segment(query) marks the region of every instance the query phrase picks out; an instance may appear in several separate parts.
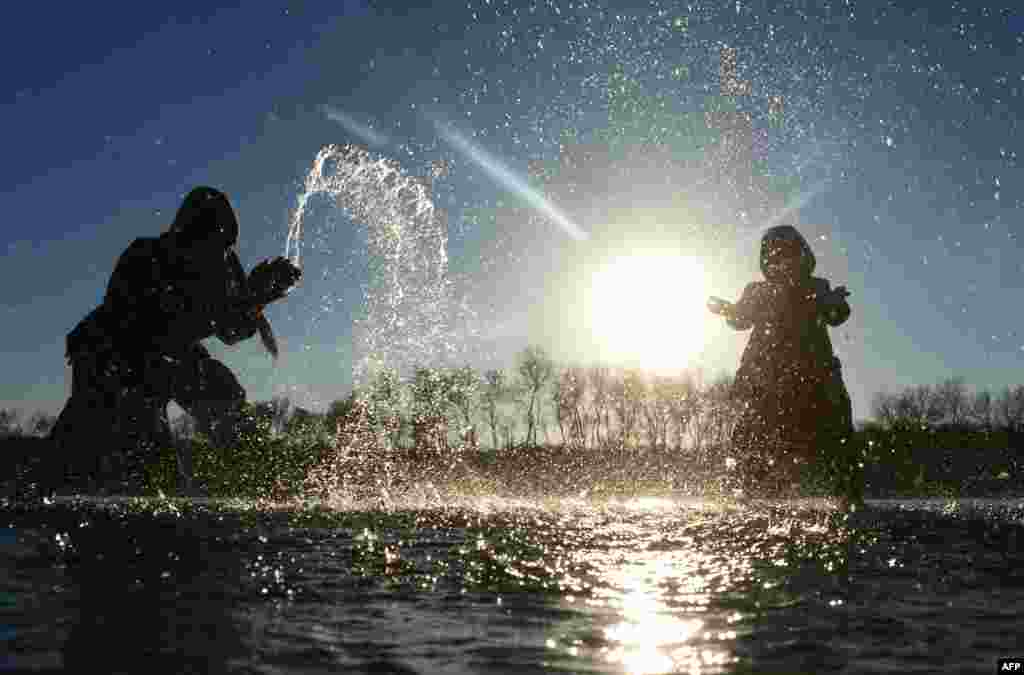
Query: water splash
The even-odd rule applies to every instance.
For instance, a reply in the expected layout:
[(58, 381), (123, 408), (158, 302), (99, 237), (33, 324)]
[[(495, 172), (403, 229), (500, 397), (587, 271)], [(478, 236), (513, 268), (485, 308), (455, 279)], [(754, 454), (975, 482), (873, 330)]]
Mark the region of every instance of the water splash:
[[(681, 242), (696, 255), (731, 258), (748, 237), (753, 243), (766, 226), (785, 219), (798, 223), (801, 210), (830, 187), (843, 145), (820, 140), (833, 130), (812, 124), (821, 115), (820, 72), (796, 59), (792, 43), (776, 39), (769, 25), (770, 42), (749, 41), (709, 8), (682, 8), (654, 1), (655, 12), (620, 13), (562, 12), (555, 2), (537, 5), (547, 27), (533, 36), (532, 18), (496, 7), (472, 7), (472, 18), (497, 40), (481, 51), (469, 35), (457, 62), (471, 73), (458, 102), (418, 99), (408, 106), (418, 120), (395, 119), (388, 133), (434, 123), (429, 152), (438, 151), (438, 139), (515, 199), (488, 201), (468, 193), (453, 201), (453, 222), (474, 225), (485, 238), (491, 225), (513, 260), (529, 258), (533, 247), (550, 247), (536, 221), (543, 218), (574, 240), (566, 249), (585, 253), (619, 237), (619, 230)], [(428, 181), (411, 175), (397, 162), (352, 146), (327, 146), (316, 156), (291, 219), (285, 253), (298, 265), (311, 198), (327, 196), (366, 234), (365, 256), (371, 266), (370, 284), (364, 288), (365, 311), (356, 326), (353, 364), (356, 386), (372, 385), (382, 373), (408, 372), (417, 365), (439, 365), (469, 351), (451, 296), (446, 217), (435, 208)], [(378, 150), (394, 141), (344, 111), (324, 106), (322, 112), (358, 140)], [(524, 63), (506, 70), (507, 59), (494, 60), (493, 45), (502, 56), (506, 49), (526, 51)], [(401, 151), (422, 165), (424, 147), (417, 138)], [(363, 425), (387, 413), (366, 398)], [(489, 154), (484, 146), (507, 148), (502, 159)], [(528, 164), (529, 181), (510, 167)], [(448, 124), (435, 115), (453, 120), (463, 112), (467, 119)], [(565, 30), (564, 41), (547, 33)], [(474, 135), (459, 133), (472, 124)], [(446, 67), (438, 58), (435, 73)]]
[(396, 161), (352, 145), (328, 145), (317, 154), (290, 223), (285, 254), (299, 265), (304, 222), (309, 214), (310, 198), (321, 195), (330, 199), (365, 236), (365, 256), (369, 266), (369, 278), (363, 287), (362, 311), (353, 328), (353, 380), (357, 395), (349, 415), (339, 425), (336, 441), (337, 455), (314, 478), (326, 492), (337, 493), (347, 484), (369, 489), (371, 498), (386, 497), (393, 472), (392, 454), (397, 442), (393, 408), (396, 403), (383, 390), (398, 391), (398, 378), (410, 375), (417, 366), (449, 364), (456, 350), (467, 341), (453, 336), (455, 318), (465, 306), (449, 301), (448, 244), (446, 213), (435, 207), (430, 188), (430, 179), (411, 175)]
[(319, 151), (307, 176), (290, 224), (285, 253), (297, 266), (300, 262), (303, 227), (313, 195), (327, 195), (366, 235), (366, 255), (370, 265), (370, 280), (364, 288), (364, 310), (355, 330), (356, 353), (361, 357), (354, 363), (354, 378), (357, 385), (365, 383), (387, 367), (406, 374), (415, 365), (446, 362), (454, 342), (449, 335), (447, 224), (445, 214), (434, 206), (427, 179), (408, 174), (396, 161), (352, 145), (329, 145)]

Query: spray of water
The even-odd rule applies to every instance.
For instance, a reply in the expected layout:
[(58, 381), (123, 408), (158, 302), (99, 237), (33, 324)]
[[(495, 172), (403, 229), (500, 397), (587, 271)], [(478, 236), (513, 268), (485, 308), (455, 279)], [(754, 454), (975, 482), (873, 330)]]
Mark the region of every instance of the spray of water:
[[(768, 224), (797, 220), (801, 209), (828, 188), (834, 162), (819, 152), (808, 122), (821, 116), (822, 77), (831, 77), (822, 47), (777, 39), (771, 21), (754, 22), (768, 34), (753, 45), (741, 34), (729, 34), (741, 5), (724, 9), (705, 2), (687, 6), (653, 0), (650, 12), (564, 12), (553, 3), (536, 5), (552, 29), (565, 28), (566, 39), (521, 42), (535, 13), (506, 12), (501, 3), (473, 8), (473, 22), (487, 38), (481, 49), (469, 39), (458, 66), (474, 73), (460, 101), (502, 101), (504, 116), (490, 123), (485, 113), (472, 118), (482, 135), (529, 134), (529, 147), (558, 147), (561, 160), (545, 174), (545, 191), (536, 190), (503, 161), (451, 126), (433, 119), (438, 137), (502, 188), (522, 198), (535, 212), (577, 242), (602, 236), (598, 229), (589, 232), (572, 219), (583, 216), (580, 204), (596, 213), (624, 204), (640, 209), (670, 193), (672, 213), (694, 211), (697, 222), (736, 222), (734, 229), (719, 227), (679, 231), (685, 241), (722, 240), (730, 249), (748, 251), (746, 237), (754, 241)], [(385, 374), (424, 364), (441, 364), (466, 342), (452, 331), (456, 304), (450, 301), (446, 221), (434, 205), (428, 186), (394, 161), (351, 146), (327, 146), (314, 159), (290, 222), (284, 254), (299, 265), (311, 199), (328, 198), (365, 232), (372, 278), (364, 291), (365, 310), (356, 327), (354, 368), (357, 387)], [(393, 141), (342, 110), (324, 107), (322, 113), (371, 148), (383, 149)], [(525, 73), (505, 73), (510, 54), (526, 51)], [(363, 399), (363, 419), (384, 416), (373, 399)], [(811, 147), (800, 162), (786, 161), (796, 143)], [(573, 187), (579, 197), (560, 197), (565, 186)], [(550, 72), (552, 87), (543, 86)], [(535, 73), (530, 63), (544, 66)], [(742, 238), (740, 247), (728, 240)]]
[[(368, 473), (386, 477), (388, 460), (395, 439), (391, 429), (379, 421), (388, 417), (390, 401), (379, 395), (382, 383), (411, 373), (416, 366), (450, 363), (458, 341), (452, 334), (452, 312), (457, 308), (449, 299), (446, 215), (435, 207), (427, 180), (407, 173), (396, 161), (352, 145), (323, 147), (313, 162), (290, 222), (285, 255), (299, 265), (303, 229), (312, 197), (328, 198), (365, 236), (370, 277), (364, 286), (362, 314), (354, 327), (354, 349), (353, 378), (358, 396), (347, 431), (338, 438), (340, 463), (325, 474), (336, 480), (357, 471), (351, 482), (366, 483)], [(385, 467), (369, 461), (368, 455), (382, 460)], [(355, 457), (355, 462), (343, 462), (346, 456)]]
[(304, 220), (308, 214), (309, 201), (315, 194), (328, 198), (358, 227), (363, 229), (366, 239), (366, 256), (370, 264), (370, 281), (364, 289), (364, 312), (356, 327), (357, 360), (354, 373), (357, 384), (367, 382), (384, 365), (404, 373), (416, 365), (447, 362), (452, 343), (449, 333), (448, 292), (447, 222), (443, 213), (436, 209), (426, 180), (409, 174), (395, 161), (351, 145), (341, 146), (330, 145), (323, 148), (314, 160), (290, 223), (285, 255), (298, 265)]

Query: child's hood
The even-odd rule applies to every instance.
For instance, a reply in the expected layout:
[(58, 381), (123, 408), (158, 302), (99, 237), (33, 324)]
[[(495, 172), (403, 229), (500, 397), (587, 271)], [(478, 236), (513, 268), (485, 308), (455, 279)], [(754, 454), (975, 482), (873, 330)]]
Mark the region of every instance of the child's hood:
[(781, 244), (797, 245), (799, 252), (799, 273), (802, 278), (810, 278), (816, 266), (816, 259), (808, 243), (795, 227), (788, 225), (780, 225), (768, 229), (762, 237), (761, 245), (760, 266), (765, 278), (771, 281), (782, 281), (780, 273), (768, 264), (773, 250)]

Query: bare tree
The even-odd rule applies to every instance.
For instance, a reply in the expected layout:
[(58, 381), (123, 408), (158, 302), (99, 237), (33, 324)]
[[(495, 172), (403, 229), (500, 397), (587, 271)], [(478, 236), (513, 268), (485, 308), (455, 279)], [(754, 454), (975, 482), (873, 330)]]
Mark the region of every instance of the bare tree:
[(962, 427), (969, 421), (970, 399), (965, 381), (962, 377), (952, 377), (940, 382), (933, 391), (934, 404), (938, 420), (954, 426)]
[(980, 390), (975, 393), (970, 402), (970, 416), (974, 424), (983, 430), (987, 432), (991, 431), (995, 426), (995, 407), (992, 395), (988, 390)]
[(588, 380), (586, 370), (578, 366), (574, 366), (569, 369), (569, 378), (572, 383), (573, 393), (571, 400), (571, 418), (572, 436), (574, 444), (578, 449), (586, 447), (587, 431), (586, 399), (588, 387)]
[[(611, 373), (607, 367), (595, 365), (588, 369), (587, 373), (588, 387), (591, 393), (590, 400), (590, 420), (592, 435), (592, 447), (598, 448), (608, 441), (610, 433), (610, 423), (609, 414), (611, 401), (610, 397)], [(602, 437), (602, 427), (605, 431)]]
[(699, 411), (699, 401), (697, 388), (692, 376), (687, 373), (671, 379), (668, 386), (669, 400), (669, 414), (675, 433), (675, 446), (677, 451), (681, 451), (684, 444), (683, 440), (688, 432), (692, 421)]
[(710, 404), (705, 391), (698, 390), (697, 396), (693, 410), (693, 415), (689, 427), (693, 452), (698, 455), (704, 453), (710, 443), (709, 439), (712, 435), (713, 417), (709, 412)]
[(899, 396), (888, 392), (877, 392), (873, 395), (871, 404), (873, 417), (886, 428), (894, 428), (900, 424), (900, 413), (898, 404)]
[(668, 432), (671, 421), (672, 391), (672, 379), (667, 377), (654, 376), (646, 390), (643, 406), (643, 412), (649, 447), (655, 450), (668, 448)]
[(504, 371), (492, 368), (484, 373), (480, 394), (480, 405), (492, 435), (492, 442), (495, 449), (500, 448), (499, 433), (499, 428), (501, 420), (500, 406), (509, 396), (508, 378)]
[(635, 446), (637, 427), (641, 418), (642, 412), (645, 388), (642, 375), (638, 370), (628, 369), (614, 373), (611, 382), (611, 404), (618, 427), (618, 445), (623, 448)]
[(517, 368), (521, 389), (525, 396), (525, 419), (527, 431), (526, 442), (531, 445), (537, 445), (538, 418), (540, 414), (539, 400), (543, 390), (551, 380), (554, 374), (554, 364), (545, 351), (540, 346), (531, 346), (526, 348), (519, 354)]
[(575, 448), (584, 447), (586, 440), (586, 429), (584, 417), (584, 400), (586, 381), (585, 372), (580, 368), (570, 367), (562, 371), (556, 381), (556, 385), (553, 391), (553, 403), (563, 442)]
[(1009, 431), (1016, 432), (1024, 432), (1024, 385), (1018, 385), (1011, 387), (1006, 387), (1000, 394), (995, 403), (995, 415), (998, 424)]
[(939, 424), (947, 424), (954, 427), (974, 426), (989, 430), (997, 426), (1011, 428), (1015, 419), (1024, 429), (1024, 387), (1005, 388), (997, 398), (987, 391), (970, 392), (962, 377), (950, 377), (934, 386), (924, 385), (911, 386), (898, 393), (878, 392), (872, 398), (872, 415), (886, 429), (920, 430)]
[(894, 404), (896, 425), (920, 429), (925, 428), (940, 421), (943, 415), (942, 408), (936, 395), (934, 388), (928, 385), (918, 385), (913, 387), (909, 387), (897, 396)]
[(555, 418), (562, 440), (563, 445), (569, 445), (569, 435), (566, 429), (570, 415), (567, 403), (566, 381), (564, 381), (565, 371), (562, 371), (559, 375), (554, 378), (554, 385), (550, 391), (550, 400)]
[(712, 438), (715, 418), (711, 411), (712, 403), (708, 394), (708, 388), (705, 384), (702, 370), (698, 370), (690, 375), (695, 395), (691, 406), (692, 416), (689, 426), (691, 446), (695, 455), (700, 456), (707, 451), (709, 445), (713, 443)]
[(709, 416), (710, 443), (717, 448), (724, 448), (729, 443), (738, 415), (731, 394), (733, 382), (731, 376), (723, 375), (710, 385), (705, 392), (705, 397), (708, 402), (705, 413)]
[(503, 435), (505, 446), (505, 450), (511, 450), (514, 445), (515, 421), (510, 418), (504, 418), (501, 423), (501, 430)]
[(449, 372), (449, 400), (457, 415), (461, 426), (459, 437), (465, 447), (476, 448), (478, 444), (474, 413), (478, 406), (478, 400), (481, 393), (482, 384), (478, 374), (468, 365)]

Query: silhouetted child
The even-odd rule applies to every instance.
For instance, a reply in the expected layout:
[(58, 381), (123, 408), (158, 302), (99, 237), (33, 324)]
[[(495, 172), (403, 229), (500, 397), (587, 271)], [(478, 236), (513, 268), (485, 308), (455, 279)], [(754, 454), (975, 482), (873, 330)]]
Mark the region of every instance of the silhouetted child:
[(852, 433), (852, 413), (850, 399), (842, 379), (840, 362), (833, 352), (827, 327), (840, 325), (849, 318), (848, 291), (842, 286), (831, 288), (828, 280), (812, 276), (816, 262), (808, 243), (793, 226), (783, 225), (767, 229), (761, 240), (760, 264), (765, 280), (749, 283), (736, 304), (712, 297), (708, 304), (710, 311), (725, 317), (729, 325), (736, 330), (753, 330), (735, 377), (733, 395), (742, 408), (732, 439), (744, 491), (775, 494), (812, 473), (828, 478), (828, 490), (859, 501), (860, 491), (850, 440)]
[[(233, 249), (240, 229), (227, 196), (213, 188), (197, 187), (186, 196), (169, 230), (156, 238), (136, 238), (117, 261), (101, 305), (90, 312), (67, 336), (67, 357), (72, 367), (71, 396), (50, 434), (63, 460), (92, 455), (85, 472), (99, 479), (128, 480), (137, 487), (142, 460), (138, 450), (165, 446), (171, 442), (166, 416), (168, 402), (175, 401), (197, 420), (199, 428), (221, 447), (236, 440), (246, 393), (232, 372), (210, 354), (200, 341), (214, 335), (228, 345), (260, 333), (271, 352), (277, 351), (262, 307), (283, 297), (300, 276), (300, 271), (283, 258), (259, 264), (247, 278)], [(178, 456), (185, 483), (190, 479), (189, 457)], [(97, 471), (120, 476), (96, 476)], [(122, 466), (99, 468), (100, 463)]]

